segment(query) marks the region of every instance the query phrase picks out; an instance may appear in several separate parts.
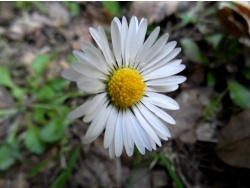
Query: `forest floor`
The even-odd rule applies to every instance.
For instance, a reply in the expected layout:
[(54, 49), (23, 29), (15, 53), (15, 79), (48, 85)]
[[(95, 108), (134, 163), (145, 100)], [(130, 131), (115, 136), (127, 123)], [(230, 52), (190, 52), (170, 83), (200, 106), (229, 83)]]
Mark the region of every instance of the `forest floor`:
[[(250, 171), (250, 109), (250, 27), (250, 5), (243, 5), (235, 3), (228, 3), (224, 5), (220, 2), (112, 2), (108, 3), (94, 2), (0, 2), (0, 187), (9, 188), (19, 188), (70, 187), (74, 188), (105, 187), (142, 187), (146, 188), (173, 187), (181, 188), (186, 187), (250, 187), (249, 175)], [(182, 59), (187, 68), (180, 74), (188, 78), (177, 91), (167, 94), (178, 102), (180, 106), (180, 110), (168, 112), (176, 119), (176, 126), (168, 126), (172, 135), (170, 141), (162, 142), (163, 146), (155, 151), (141, 155), (137, 150), (131, 158), (124, 153), (120, 158), (110, 159), (108, 151), (103, 148), (103, 135), (89, 145), (82, 145), (82, 140), (89, 125), (84, 123), (80, 119), (70, 122), (65, 117), (70, 111), (84, 102), (87, 96), (77, 90), (75, 83), (71, 83), (61, 78), (60, 73), (64, 70), (69, 68), (71, 63), (75, 61), (72, 50), (80, 50), (80, 42), (89, 42), (95, 45), (88, 28), (102, 26), (109, 35), (110, 29), (110, 23), (115, 15), (120, 19), (123, 15), (129, 18), (134, 15), (140, 18), (144, 17), (149, 20), (148, 34), (157, 26), (161, 26), (161, 34), (169, 32), (169, 41), (177, 41), (177, 46), (183, 48), (178, 57)]]

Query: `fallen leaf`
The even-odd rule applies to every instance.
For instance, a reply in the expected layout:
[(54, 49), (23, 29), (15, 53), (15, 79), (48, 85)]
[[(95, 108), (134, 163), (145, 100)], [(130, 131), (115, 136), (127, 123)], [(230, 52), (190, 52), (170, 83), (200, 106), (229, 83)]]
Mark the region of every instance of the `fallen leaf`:
[(29, 14), (25, 12), (22, 16), (17, 18), (11, 25), (7, 32), (6, 33), (8, 37), (14, 40), (21, 40), (23, 39), (25, 35), (30, 34), (42, 28), (42, 24), (39, 23), (33, 20)]
[(0, 11), (0, 23), (6, 23), (10, 21), (15, 15), (13, 11), (13, 9), (10, 2), (1, 2)]
[(134, 1), (131, 6), (130, 13), (131, 16), (136, 16), (140, 19), (142, 18), (146, 18), (148, 19), (148, 23), (149, 25), (155, 22), (156, 23), (158, 23), (164, 19), (165, 17), (170, 15), (174, 13), (176, 10), (179, 3), (180, 2), (174, 1)]
[(76, 50), (80, 50), (81, 47), (80, 46), (82, 41), (92, 43), (93, 41), (90, 33), (89, 30), (90, 25), (88, 24), (86, 20), (80, 19), (76, 19), (74, 23), (71, 24), (71, 28), (69, 29), (64, 29), (62, 30), (63, 34), (69, 42), (71, 44), (72, 48)]
[(151, 186), (151, 173), (149, 168), (138, 168), (140, 169), (136, 169), (134, 173), (134, 178), (133, 187), (136, 188), (142, 188), (140, 187), (146, 188), (150, 188)]
[(156, 170), (152, 171), (152, 187), (155, 188), (163, 187), (167, 187), (167, 181), (168, 177), (165, 171), (163, 170)]
[(180, 95), (176, 98), (176, 100), (179, 104), (180, 108), (178, 111), (168, 111), (168, 112), (176, 121), (176, 125), (172, 126), (168, 126), (172, 135), (172, 138), (178, 138), (184, 142), (188, 143), (192, 143), (196, 141), (196, 137), (195, 132), (196, 128), (199, 124), (199, 121), (203, 114), (203, 110), (205, 106), (209, 103), (212, 90), (208, 88), (196, 88), (198, 89), (194, 89), (186, 90), (182, 91)]
[(207, 122), (203, 124), (198, 126), (198, 128), (196, 130), (196, 134), (197, 140), (202, 141), (211, 142), (215, 142), (216, 144), (217, 140), (216, 133), (217, 132), (216, 128), (217, 128), (216, 124), (214, 122), (210, 123), (211, 122)]
[(221, 137), (219, 140), (217, 147), (216, 152), (219, 158), (226, 163), (233, 166), (245, 168), (250, 168), (250, 159), (249, 161), (250, 152), (249, 148), (250, 144), (250, 130), (249, 126), (250, 118), (250, 110), (248, 109), (236, 115), (232, 116), (229, 122), (229, 124), (224, 127), (221, 133)]
[(45, 6), (50, 17), (51, 18), (54, 20), (54, 26), (58, 27), (68, 25), (70, 22), (70, 14), (67, 8), (62, 5), (61, 2), (47, 2), (43, 4)]
[(249, 2), (241, 3), (233, 2), (235, 3), (225, 2), (221, 2), (219, 6), (218, 15), (222, 25), (224, 25), (227, 30), (231, 33), (237, 36), (242, 37), (250, 36), (250, 18), (249, 14), (250, 10), (250, 6)]

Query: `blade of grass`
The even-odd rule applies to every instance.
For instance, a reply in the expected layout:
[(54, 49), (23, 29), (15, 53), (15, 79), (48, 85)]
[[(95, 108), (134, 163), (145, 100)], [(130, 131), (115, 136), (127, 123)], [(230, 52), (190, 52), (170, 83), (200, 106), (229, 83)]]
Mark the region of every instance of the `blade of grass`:
[(168, 171), (169, 174), (175, 184), (175, 187), (178, 188), (184, 188), (184, 186), (177, 176), (173, 170), (169, 161), (165, 156), (161, 155), (160, 154), (160, 159), (161, 161), (165, 166)]
[(51, 187), (52, 188), (64, 187), (65, 184), (72, 170), (79, 155), (80, 151), (80, 146), (78, 146), (73, 153), (70, 158), (69, 163), (66, 169), (62, 172), (61, 173), (56, 179), (53, 183)]

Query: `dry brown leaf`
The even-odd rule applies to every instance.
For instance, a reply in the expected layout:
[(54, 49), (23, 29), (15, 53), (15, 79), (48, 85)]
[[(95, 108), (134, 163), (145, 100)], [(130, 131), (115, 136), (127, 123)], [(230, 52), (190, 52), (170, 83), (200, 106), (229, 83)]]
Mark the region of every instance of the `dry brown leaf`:
[(238, 2), (234, 2), (234, 4), (228, 3), (229, 2), (224, 2), (220, 4), (220, 8), (218, 11), (218, 15), (221, 22), (227, 29), (229, 32), (237, 36), (243, 37), (248, 36), (249, 38), (250, 34), (250, 5), (248, 2), (242, 3)]
[(14, 15), (13, 10), (10, 2), (0, 2), (0, 23), (4, 23), (9, 22), (13, 17), (14, 19), (15, 13)]
[(28, 13), (24, 13), (22, 16), (22, 17), (17, 18), (11, 25), (8, 32), (7, 33), (8, 37), (14, 40), (21, 40), (23, 39), (25, 35), (30, 34), (42, 28), (42, 24), (38, 23), (39, 22), (34, 21)]
[(214, 123), (207, 122), (199, 126), (198, 127), (196, 130), (196, 134), (197, 140), (211, 142), (217, 142), (216, 133), (217, 129), (216, 131), (216, 124)]
[(165, 171), (163, 170), (156, 170), (152, 171), (152, 187), (155, 188), (163, 187), (167, 187), (167, 181), (168, 177)]
[(61, 30), (63, 34), (69, 42), (71, 44), (72, 48), (72, 49), (79, 50), (81, 49), (80, 44), (81, 46), (81, 42), (87, 42), (92, 43), (93, 41), (92, 37), (89, 31), (90, 24), (85, 19), (79, 18), (81, 19), (75, 19), (73, 23), (71, 24), (71, 28), (69, 29), (63, 29)]
[(133, 187), (136, 188), (142, 188), (140, 187), (146, 188), (150, 188), (151, 186), (151, 174), (150, 169), (146, 168), (139, 168), (135, 170), (134, 174), (134, 178)]
[(60, 3), (62, 2), (45, 2), (44, 4), (51, 19), (52, 17), (54, 25), (54, 26), (58, 27), (62, 26), (67, 25), (70, 23), (70, 14), (68, 10)]
[(211, 89), (207, 88), (196, 88), (198, 89), (184, 90), (176, 99), (176, 100), (179, 104), (180, 108), (180, 110), (176, 111), (169, 111), (169, 113), (176, 121), (176, 125), (172, 126), (168, 126), (168, 129), (169, 128), (173, 138), (179, 138), (184, 142), (188, 143), (192, 143), (196, 141), (196, 133), (195, 135), (196, 128), (199, 124), (199, 121), (202, 116), (203, 110), (204, 108), (209, 102), (212, 91)]
[(135, 1), (134, 3), (133, 1), (130, 11), (130, 15), (133, 16), (133, 15), (138, 17), (139, 19), (143, 18), (147, 18), (148, 20), (149, 25), (155, 22), (155, 23), (159, 23), (161, 21), (166, 17), (164, 16), (168, 16), (174, 13), (176, 10), (179, 3), (180, 2), (174, 1), (145, 1)]
[(220, 138), (217, 146), (217, 150), (216, 152), (220, 159), (224, 161), (226, 163), (233, 166), (245, 168), (250, 168), (250, 148), (249, 150), (250, 142), (250, 109), (248, 109), (232, 117), (231, 118), (228, 125), (225, 126), (221, 133), (221, 138)]

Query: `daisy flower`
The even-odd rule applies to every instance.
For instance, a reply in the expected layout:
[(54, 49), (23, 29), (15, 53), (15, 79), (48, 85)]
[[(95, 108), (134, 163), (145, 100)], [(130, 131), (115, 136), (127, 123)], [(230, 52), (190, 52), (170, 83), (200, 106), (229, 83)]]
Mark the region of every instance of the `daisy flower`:
[(183, 76), (178, 76), (174, 75), (185, 69), (185, 65), (181, 64), (182, 60), (173, 60), (181, 50), (180, 48), (175, 48), (177, 42), (168, 42), (168, 35), (167, 33), (158, 38), (160, 27), (156, 27), (146, 40), (147, 20), (143, 18), (139, 23), (137, 18), (133, 15), (129, 24), (124, 16), (121, 23), (118, 18), (114, 18), (111, 24), (112, 51), (109, 45), (105, 32), (102, 27), (98, 27), (98, 29), (90, 28), (90, 32), (99, 48), (99, 49), (89, 43), (81, 42), (81, 47), (82, 51), (72, 51), (78, 61), (72, 64), (72, 68), (62, 72), (62, 76), (67, 79), (76, 82), (78, 88), (86, 93), (91, 94), (91, 98), (74, 110), (68, 116), (69, 119), (75, 119), (83, 116), (83, 121), (90, 124), (85, 136), (83, 142), (87, 144), (93, 142), (105, 129), (104, 140), (104, 147), (109, 149), (110, 158), (118, 157), (122, 154), (124, 147), (128, 156), (132, 156), (136, 145), (141, 154), (145, 154), (146, 149), (150, 151), (156, 150), (157, 146), (161, 146), (161, 139), (168, 140), (171, 136), (166, 124), (175, 124), (175, 120), (164, 110), (176, 110), (180, 108), (176, 101), (162, 93), (170, 92), (178, 89), (180, 83), (187, 79)]

